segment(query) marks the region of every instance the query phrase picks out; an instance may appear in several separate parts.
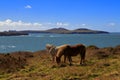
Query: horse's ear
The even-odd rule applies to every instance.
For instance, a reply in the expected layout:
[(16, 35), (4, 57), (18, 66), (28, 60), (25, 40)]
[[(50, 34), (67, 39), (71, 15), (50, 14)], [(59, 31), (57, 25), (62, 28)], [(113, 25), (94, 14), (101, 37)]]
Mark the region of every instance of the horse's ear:
[(46, 44), (46, 46), (50, 46), (50, 44)]
[(46, 44), (46, 49), (50, 50), (48, 49), (50, 49), (50, 44)]

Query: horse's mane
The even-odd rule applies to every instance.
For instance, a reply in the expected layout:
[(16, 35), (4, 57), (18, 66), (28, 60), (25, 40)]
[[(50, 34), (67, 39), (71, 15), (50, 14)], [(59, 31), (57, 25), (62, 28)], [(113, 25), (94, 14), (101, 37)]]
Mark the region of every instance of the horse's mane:
[(50, 44), (46, 44), (46, 48), (56, 47), (54, 45)]
[(57, 49), (62, 48), (68, 46), (68, 44), (63, 44), (65, 45), (58, 46), (56, 47)]
[(65, 47), (69, 45), (67, 44), (66, 44), (59, 46), (55, 46), (51, 44), (46, 44), (46, 48), (47, 48), (49, 53), (54, 56), (54, 54), (55, 56), (58, 50), (58, 49), (62, 49), (61, 50), (65, 48), (67, 48)]

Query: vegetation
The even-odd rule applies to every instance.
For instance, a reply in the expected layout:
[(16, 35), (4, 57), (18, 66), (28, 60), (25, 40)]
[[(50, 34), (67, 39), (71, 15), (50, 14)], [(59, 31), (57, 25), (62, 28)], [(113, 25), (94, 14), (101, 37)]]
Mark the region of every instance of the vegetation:
[(99, 48), (95, 46), (92, 45), (87, 47), (86, 58), (86, 64), (84, 65), (79, 65), (80, 58), (79, 56), (75, 57), (73, 57), (73, 65), (71, 66), (70, 67), (68, 62), (64, 63), (61, 63), (61, 65), (57, 65), (57, 64), (52, 62), (50, 54), (48, 54), (45, 50), (34, 52), (17, 52), (4, 54), (0, 54), (0, 80), (120, 80), (120, 46), (116, 46), (115, 48), (110, 47), (106, 48)]

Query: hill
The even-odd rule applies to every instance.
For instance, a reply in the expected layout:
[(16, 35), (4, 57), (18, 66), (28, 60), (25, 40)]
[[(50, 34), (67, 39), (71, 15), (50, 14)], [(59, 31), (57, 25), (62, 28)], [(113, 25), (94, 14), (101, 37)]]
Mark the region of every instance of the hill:
[(61, 33), (59, 34), (69, 33), (70, 30), (68, 30), (64, 28), (52, 28), (54, 29), (45, 30), (45, 32), (52, 33)]
[(66, 34), (95, 34), (106, 33), (110, 33), (105, 31), (92, 30), (84, 28), (74, 29), (76, 30), (70, 30), (63, 28), (54, 28), (52, 29), (46, 30), (43, 32), (49, 33), (53, 33)]
[(72, 33), (85, 34), (96, 34), (105, 33), (109, 33), (105, 31), (92, 30), (84, 28), (78, 28), (80, 29), (76, 29), (70, 32)]
[(84, 28), (74, 29), (76, 30), (70, 30), (63, 28), (53, 28), (51, 29), (46, 30), (38, 31), (40, 30), (36, 31), (30, 31), (32, 30), (27, 31), (23, 31), (21, 32), (34, 33), (51, 33), (64, 34), (99, 34), (106, 33), (104, 34), (110, 33), (105, 31), (92, 30)]

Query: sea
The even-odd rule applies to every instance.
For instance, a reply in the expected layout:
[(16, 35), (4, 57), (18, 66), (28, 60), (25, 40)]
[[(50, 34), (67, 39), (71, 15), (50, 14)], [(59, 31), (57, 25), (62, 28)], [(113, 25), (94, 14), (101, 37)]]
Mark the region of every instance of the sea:
[(67, 44), (74, 45), (79, 43), (83, 44), (87, 46), (94, 45), (101, 48), (106, 47), (114, 47), (118, 45), (120, 45), (120, 33), (116, 33), (102, 34), (61, 34), (45, 33), (30, 33), (29, 35), (21, 36), (0, 36), (0, 53), (6, 53), (20, 51), (30, 51), (34, 52), (35, 51), (42, 50), (46, 49), (46, 44), (52, 44), (56, 46), (61, 46), (59, 45)]

